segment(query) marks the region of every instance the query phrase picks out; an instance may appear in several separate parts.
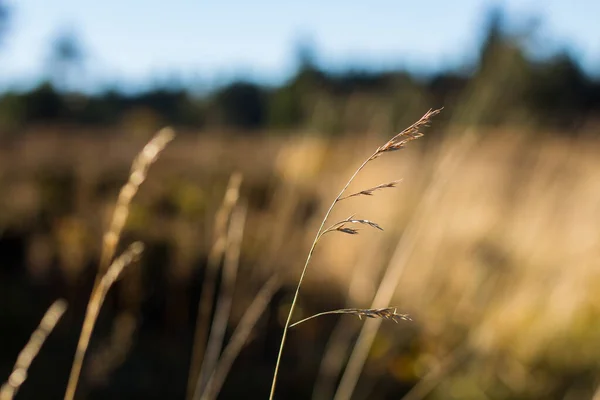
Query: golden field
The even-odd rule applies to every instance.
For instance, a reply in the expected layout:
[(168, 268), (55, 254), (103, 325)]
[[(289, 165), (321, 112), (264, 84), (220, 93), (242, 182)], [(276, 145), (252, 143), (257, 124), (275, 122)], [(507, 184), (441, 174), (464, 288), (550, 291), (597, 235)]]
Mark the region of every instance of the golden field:
[[(308, 272), (294, 320), (334, 308), (376, 308), (394, 306), (414, 320), (397, 324), (337, 315), (320, 317), (291, 330), (280, 374), (280, 398), (331, 399), (340, 373), (348, 366), (345, 385), (360, 373), (352, 399), (380, 398), (477, 399), (592, 399), (600, 383), (600, 163), (600, 140), (581, 134), (577, 138), (507, 129), (436, 129), (435, 120), (424, 138), (374, 161), (357, 177), (350, 190), (357, 191), (400, 178), (398, 186), (344, 201), (330, 218), (332, 223), (353, 214), (380, 224), (384, 232), (363, 227), (358, 235), (330, 234), (320, 243)], [(238, 398), (243, 392), (266, 398), (282, 327), (308, 249), (329, 203), (363, 159), (388, 139), (375, 133), (326, 139), (308, 132), (286, 137), (177, 132), (134, 198), (119, 249), (138, 239), (147, 245), (139, 264), (130, 267), (107, 298), (88, 352), (78, 393), (84, 398), (129, 398), (133, 392), (151, 398), (182, 398), (185, 392), (193, 339), (193, 328), (208, 258), (214, 241), (215, 218), (233, 172), (242, 174), (239, 203), (248, 205), (226, 338), (230, 337), (266, 281), (276, 274), (282, 287), (268, 294), (268, 304), (222, 387), (222, 398)], [(21, 390), (22, 398), (34, 398), (41, 389), (62, 395), (100, 252), (101, 241), (120, 188), (127, 179), (131, 161), (151, 136), (39, 129), (5, 141), (0, 150), (0, 263), (1, 336), (7, 345), (0, 355), (0, 373), (8, 377), (17, 354), (54, 298), (64, 297), (71, 307), (42, 350)], [(347, 358), (362, 347), (368, 350), (364, 366)]]

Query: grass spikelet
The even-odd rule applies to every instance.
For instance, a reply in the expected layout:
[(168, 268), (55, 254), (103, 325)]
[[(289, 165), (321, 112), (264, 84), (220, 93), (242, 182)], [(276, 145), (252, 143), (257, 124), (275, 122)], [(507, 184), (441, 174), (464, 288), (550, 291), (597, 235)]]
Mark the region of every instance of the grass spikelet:
[(395, 136), (377, 150), (373, 157), (375, 158), (386, 152), (396, 151), (404, 148), (407, 143), (423, 136), (423, 132), (420, 132), (421, 128), (428, 127), (432, 118), (440, 113), (442, 108), (434, 110), (431, 109), (416, 122)]
[[(288, 331), (298, 298), (299, 292), (303, 282), (309, 264), (318, 242), (324, 234), (330, 228), (324, 229), (325, 223), (337, 203), (343, 196), (346, 191), (355, 178), (370, 161), (372, 161), (384, 153), (401, 149), (409, 142), (422, 136), (420, 129), (424, 127), (429, 123), (431, 118), (439, 113), (441, 110), (430, 110), (416, 122), (395, 136), (379, 148), (359, 166), (339, 193), (332, 202), (325, 214), (313, 241), (300, 276), (284, 327), (281, 340), (273, 377), (269, 399), (272, 400), (275, 394), (277, 379), (282, 356)], [(343, 226), (343, 220), (341, 225), (338, 223), (333, 225), (332, 228), (348, 234), (356, 234), (357, 230)], [(367, 220), (354, 220), (361, 224), (366, 222), (359, 222)]]
[(339, 231), (347, 234), (354, 235), (358, 234), (359, 232), (357, 229), (340, 226), (335, 229), (337, 231)]
[(364, 224), (376, 229), (383, 231), (383, 228), (378, 224), (372, 221), (364, 219), (355, 219), (353, 215), (347, 218), (334, 224), (328, 228), (324, 230), (321, 234), (321, 236), (326, 233), (334, 231), (338, 231), (349, 234), (358, 234), (358, 229), (346, 227), (346, 224), (354, 223), (359, 224)]
[(174, 139), (175, 135), (174, 131), (170, 128), (164, 128), (157, 133), (144, 147), (134, 160), (132, 164), (128, 181), (122, 188), (119, 194), (109, 227), (103, 238), (103, 244), (99, 271), (99, 275), (105, 272), (114, 256), (115, 250), (129, 213), (129, 208), (132, 200), (141, 185), (147, 177), (149, 168), (157, 159), (160, 153), (164, 150), (168, 143)]
[(44, 315), (39, 325), (32, 335), (29, 341), (19, 354), (12, 372), (7, 380), (0, 389), (0, 400), (11, 400), (17, 393), (21, 386), (27, 378), (27, 372), (32, 362), (38, 354), (45, 341), (67, 309), (67, 304), (65, 300), (59, 299), (51, 305)]
[(344, 200), (349, 198), (363, 195), (366, 196), (371, 196), (373, 195), (375, 191), (387, 188), (394, 188), (403, 180), (401, 179), (397, 180), (386, 183), (381, 184), (374, 187), (357, 192), (340, 198), (338, 201)]
[(383, 228), (376, 223), (375, 222), (363, 219), (349, 219), (345, 222), (350, 223), (354, 223), (365, 224), (373, 228), (383, 231)]
[(356, 316), (360, 319), (365, 318), (375, 318), (387, 320), (397, 323), (402, 320), (407, 321), (412, 321), (408, 314), (399, 314), (396, 307), (385, 307), (387, 308), (369, 309), (362, 309), (354, 308), (340, 309), (329, 311), (319, 313), (301, 320), (289, 326), (293, 327), (312, 319), (323, 315), (340, 314), (347, 314)]

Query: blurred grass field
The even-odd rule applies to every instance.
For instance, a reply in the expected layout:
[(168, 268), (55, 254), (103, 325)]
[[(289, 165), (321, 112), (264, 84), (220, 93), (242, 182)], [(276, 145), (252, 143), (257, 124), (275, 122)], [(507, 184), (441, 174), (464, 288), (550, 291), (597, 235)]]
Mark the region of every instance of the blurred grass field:
[[(372, 163), (352, 186), (357, 190), (402, 177), (399, 187), (345, 202), (333, 217), (338, 220), (354, 213), (379, 223), (385, 232), (363, 230), (359, 236), (330, 236), (320, 245), (302, 291), (297, 319), (327, 309), (349, 306), (367, 308), (387, 268), (403, 263), (393, 304), (413, 317), (413, 323), (385, 324), (373, 346), (353, 399), (402, 397), (412, 388), (408, 398), (448, 399), (591, 399), (600, 383), (600, 229), (600, 140), (584, 133), (571, 137), (535, 134), (515, 130), (435, 129), (435, 123), (426, 140)], [(239, 398), (244, 392), (266, 397), (276, 354), (281, 326), (303, 260), (327, 204), (360, 161), (383, 142), (381, 137), (373, 134), (326, 139), (304, 134), (287, 138), (180, 134), (150, 171), (149, 178), (134, 201), (123, 241), (142, 240), (148, 247), (139, 266), (131, 267), (109, 297), (93, 338), (80, 387), (82, 398), (183, 398), (192, 341), (192, 329), (215, 217), (230, 175), (237, 170), (244, 176), (240, 196), (248, 202), (249, 210), (228, 336), (261, 286), (274, 271), (283, 271), (284, 281), (225, 383), (221, 398)], [(16, 355), (53, 299), (64, 295), (71, 307), (35, 362), (19, 397), (35, 399), (42, 389), (50, 399), (62, 395), (100, 250), (100, 238), (131, 161), (148, 137), (113, 135), (63, 135), (47, 130), (14, 138), (0, 149), (0, 332), (0, 374), (8, 377)], [(279, 383), (282, 398), (324, 398), (330, 384), (319, 371), (334, 324), (342, 323), (351, 344), (364, 322), (349, 316), (330, 316), (292, 330)]]

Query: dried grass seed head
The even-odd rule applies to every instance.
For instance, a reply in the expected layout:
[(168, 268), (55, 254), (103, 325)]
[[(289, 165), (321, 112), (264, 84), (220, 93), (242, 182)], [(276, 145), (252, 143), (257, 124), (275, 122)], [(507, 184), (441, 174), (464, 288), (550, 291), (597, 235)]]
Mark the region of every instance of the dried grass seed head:
[(403, 180), (401, 179), (381, 184), (374, 187), (370, 188), (342, 197), (337, 201), (339, 201), (353, 197), (363, 195), (367, 196), (371, 196), (373, 195), (375, 191), (387, 188), (392, 188), (397, 187), (395, 186)]
[(377, 150), (373, 157), (374, 158), (385, 152), (400, 150), (409, 142), (423, 136), (423, 133), (419, 131), (422, 128), (428, 127), (432, 117), (436, 116), (441, 112), (442, 108), (434, 110), (431, 109), (417, 121), (407, 128), (395, 136)]
[(396, 323), (402, 320), (407, 321), (413, 321), (408, 314), (399, 314), (396, 307), (385, 307), (387, 308), (371, 309), (355, 309), (354, 312), (359, 318), (363, 317), (370, 318), (378, 318), (392, 321)]

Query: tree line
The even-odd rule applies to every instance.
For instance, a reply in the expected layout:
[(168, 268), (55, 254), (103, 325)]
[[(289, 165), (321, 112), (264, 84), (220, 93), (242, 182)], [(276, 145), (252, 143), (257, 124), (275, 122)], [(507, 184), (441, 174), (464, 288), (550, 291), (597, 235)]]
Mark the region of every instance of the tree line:
[[(0, 96), (0, 130), (17, 131), (27, 125), (39, 123), (70, 123), (108, 127), (117, 125), (129, 117), (143, 115), (159, 123), (205, 130), (228, 129), (246, 133), (308, 129), (325, 135), (370, 130), (394, 130), (403, 126), (428, 108), (445, 106), (444, 118), (458, 124), (543, 126), (571, 131), (593, 119), (600, 111), (600, 81), (586, 74), (571, 54), (566, 50), (542, 59), (535, 59), (527, 55), (523, 37), (506, 30), (502, 11), (491, 12), (476, 64), (463, 71), (444, 71), (431, 76), (421, 77), (404, 70), (373, 72), (358, 69), (335, 73), (320, 67), (307, 53), (300, 58), (297, 71), (282, 85), (271, 87), (248, 81), (234, 81), (204, 95), (196, 95), (182, 88), (159, 87), (136, 94), (127, 94), (112, 89), (92, 96), (70, 91), (55, 81), (48, 81), (27, 92), (6, 92)], [(67, 42), (59, 45), (63, 63), (77, 56), (76, 49)]]

